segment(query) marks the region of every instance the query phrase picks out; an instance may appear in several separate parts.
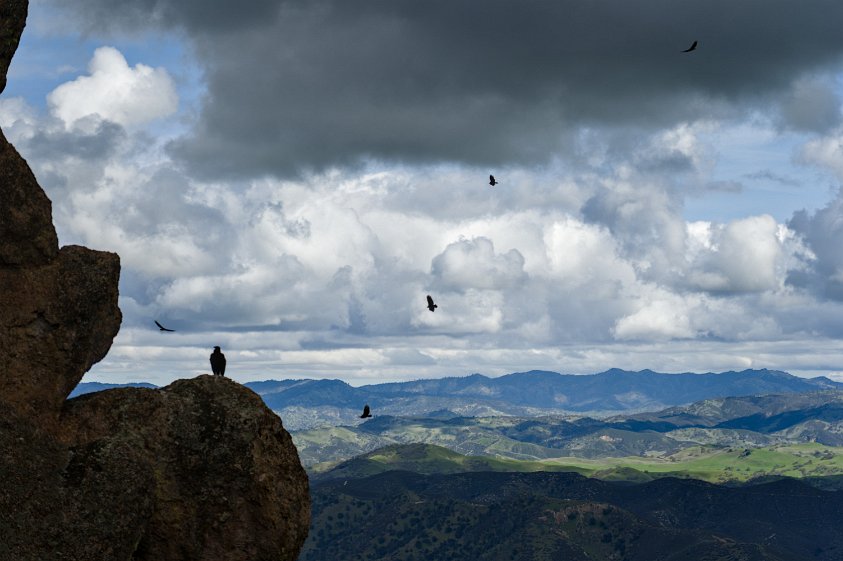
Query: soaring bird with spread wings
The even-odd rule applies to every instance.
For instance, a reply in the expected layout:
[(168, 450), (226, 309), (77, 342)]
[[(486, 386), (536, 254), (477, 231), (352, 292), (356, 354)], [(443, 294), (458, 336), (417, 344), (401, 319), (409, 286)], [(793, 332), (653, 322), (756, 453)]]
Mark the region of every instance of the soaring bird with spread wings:
[(489, 182), (490, 186), (494, 186), (493, 187), (499, 183), (495, 178), (494, 175), (490, 175), (489, 178)]
[(154, 322), (158, 327), (160, 331), (165, 332), (174, 332), (175, 330), (170, 329), (166, 328), (160, 324), (157, 320), (154, 320)]
[(371, 418), (372, 416), (370, 412), (370, 407), (367, 403), (364, 407), (363, 412), (360, 418)]
[(688, 49), (681, 51), (684, 53), (690, 52), (695, 50), (697, 47), (698, 43), (699, 42), (695, 40), (692, 44)]
[(427, 307), (432, 313), (439, 306), (435, 304), (431, 296), (427, 295)]

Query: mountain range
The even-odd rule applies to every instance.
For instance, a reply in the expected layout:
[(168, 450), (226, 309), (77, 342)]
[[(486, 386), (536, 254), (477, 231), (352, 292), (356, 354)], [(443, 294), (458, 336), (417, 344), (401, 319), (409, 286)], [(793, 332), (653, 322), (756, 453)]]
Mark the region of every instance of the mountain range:
[(425, 443), (438, 445), (462, 454), (526, 460), (547, 460), (555, 458), (581, 458), (585, 459), (643, 457), (675, 462), (674, 456), (693, 447), (747, 449), (808, 443), (830, 446), (843, 446), (843, 390), (824, 390), (800, 394), (716, 398), (654, 412), (614, 416), (602, 419), (580, 416), (506, 417), (470, 417), (448, 416), (440, 412), (436, 417), (399, 417), (380, 415), (356, 426), (328, 427), (293, 432), (292, 436), (304, 465), (314, 471), (321, 471), (336, 463), (391, 444)]
[[(843, 385), (824, 377), (805, 379), (770, 370), (697, 374), (666, 374), (612, 370), (587, 377), (532, 370), (491, 379), (484, 375), (354, 387), (338, 380), (272, 380), (246, 383), (283, 419), (311, 476), (312, 515), (310, 533), (298, 559), (304, 561), (367, 559), (371, 561), (444, 559), (463, 560), (679, 561), (688, 559), (714, 561), (842, 561), (843, 455), (836, 447), (843, 446)], [(80, 384), (74, 394), (107, 389), (107, 385)], [(374, 417), (365, 421), (358, 417), (364, 403), (370, 404)], [(698, 480), (729, 482), (728, 487)], [(802, 477), (805, 483), (781, 475)]]
[[(646, 370), (635, 372), (613, 369), (591, 375), (574, 375), (543, 371), (531, 371), (492, 378), (479, 374), (461, 377), (378, 384), (354, 387), (338, 380), (317, 380), (266, 382), (247, 385), (261, 395), (270, 408), (278, 412), (292, 431), (314, 426), (358, 423), (363, 403), (371, 404), (373, 413), (400, 416), (420, 416), (443, 410), (462, 416), (492, 416), (509, 415), (532, 416), (564, 412), (596, 415), (617, 412), (651, 411), (717, 397), (809, 392), (824, 389), (843, 389), (843, 384), (821, 377), (808, 379), (773, 370), (746, 370), (741, 372), (664, 374)], [(300, 418), (305, 409), (310, 418)]]
[[(454, 416), (531, 416), (567, 413), (598, 415), (652, 411), (718, 397), (811, 392), (828, 389), (843, 389), (843, 384), (825, 377), (803, 378), (772, 370), (750, 370), (697, 374), (693, 373), (667, 374), (646, 370), (636, 372), (613, 369), (591, 375), (576, 375), (534, 370), (492, 378), (479, 374), (467, 376), (368, 385), (354, 387), (340, 380), (292, 380), (249, 382), (245, 385), (260, 395), (268, 406), (281, 416), (288, 431), (318, 427), (358, 424), (363, 405), (369, 403), (375, 415), (414, 416), (429, 416), (437, 413)], [(94, 386), (84, 383), (77, 387), (71, 397), (91, 390)], [(94, 388), (103, 389), (103, 383)]]

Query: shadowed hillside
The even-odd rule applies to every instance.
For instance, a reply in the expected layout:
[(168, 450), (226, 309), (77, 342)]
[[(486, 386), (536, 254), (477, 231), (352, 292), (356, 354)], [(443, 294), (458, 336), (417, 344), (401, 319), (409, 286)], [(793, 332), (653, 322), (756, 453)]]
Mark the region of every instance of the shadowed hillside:
[(665, 479), (637, 485), (607, 483), (568, 473), (494, 473), (486, 472), (428, 476), (400, 471), (392, 471), (360, 479), (334, 480), (313, 486), (313, 524), (300, 561), (368, 559), (374, 561), (390, 559), (517, 560), (546, 559), (654, 561), (687, 559), (715, 561), (737, 560), (777, 561), (840, 560), (843, 536), (839, 531), (843, 509), (843, 492), (825, 492), (790, 480), (732, 489), (691, 480)]

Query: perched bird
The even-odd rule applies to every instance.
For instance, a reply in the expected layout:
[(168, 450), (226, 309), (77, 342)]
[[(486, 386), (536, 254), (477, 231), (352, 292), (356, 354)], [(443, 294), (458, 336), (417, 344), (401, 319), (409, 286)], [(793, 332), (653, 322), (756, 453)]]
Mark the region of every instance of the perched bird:
[(433, 313), (438, 306), (439, 305), (434, 304), (434, 302), (431, 296), (427, 294), (427, 308)]
[(364, 407), (363, 412), (360, 418), (371, 418), (372, 416), (370, 412), (370, 408), (368, 404), (367, 403)]
[(175, 330), (170, 329), (166, 328), (160, 324), (157, 320), (154, 320), (154, 323), (158, 326), (160, 331), (167, 332), (174, 332)]
[(696, 49), (698, 43), (699, 42), (695, 40), (692, 44), (688, 49), (681, 51), (684, 53), (690, 52)]
[(489, 184), (492, 186), (494, 186), (498, 184), (499, 183), (492, 174), (489, 177)]
[(214, 346), (214, 352), (210, 356), (210, 361), (212, 369), (214, 375), (224, 376), (226, 366), (226, 362), (225, 355), (221, 352), (221, 348), (218, 346)]

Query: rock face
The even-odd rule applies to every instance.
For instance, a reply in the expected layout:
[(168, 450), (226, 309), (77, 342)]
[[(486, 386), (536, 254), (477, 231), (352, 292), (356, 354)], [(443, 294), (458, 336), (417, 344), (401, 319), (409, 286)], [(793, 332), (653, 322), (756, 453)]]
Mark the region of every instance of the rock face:
[(28, 0), (3, 0), (0, 4), (0, 47), (0, 94), (5, 88), (7, 71), (13, 55), (18, 45), (24, 27), (27, 14)]
[[(160, 391), (137, 388), (106, 391), (66, 401), (67, 396), (90, 367), (105, 356), (122, 322), (118, 305), (119, 256), (74, 245), (58, 249), (50, 203), (25, 161), (0, 133), (0, 412), (0, 561), (57, 560), (205, 560), (224, 561), (295, 560), (308, 532), (310, 513), (308, 481), (290, 437), (276, 417), (252, 391), (225, 378), (206, 376), (176, 382)], [(5, 85), (8, 67), (26, 21), (26, 0), (0, 0), (0, 92)]]
[[(147, 492), (153, 508), (139, 508), (135, 519), (127, 520), (125, 527), (114, 527), (119, 535), (131, 536), (130, 527), (144, 527), (132, 559), (145, 560), (269, 560), (296, 559), (307, 534), (310, 518), (308, 481), (289, 434), (282, 428), (281, 420), (265, 406), (257, 394), (226, 378), (205, 375), (191, 380), (180, 380), (161, 390), (129, 388), (93, 393), (68, 401), (62, 414), (63, 432), (83, 458), (67, 468), (83, 479), (97, 473), (103, 458), (130, 458), (134, 467), (130, 471), (140, 486), (128, 493), (129, 498)], [(146, 477), (158, 479), (153, 485), (145, 485)]]
[[(26, 163), (0, 132), (0, 183), (3, 189), (0, 199), (0, 267), (11, 265), (43, 265), (54, 259), (58, 252), (58, 242), (52, 222), (50, 201), (38, 185), (34, 176)], [(5, 89), (7, 71), (25, 25), (28, 1), (24, 0), (0, 0), (0, 94)]]
[(117, 254), (93, 251), (79, 246), (66, 246), (49, 264), (43, 265), (0, 268), (0, 348), (5, 349), (0, 358), (0, 398), (26, 415), (44, 416), (42, 422), (52, 422), (60, 411), (62, 403), (90, 367), (104, 357), (119, 329), (122, 316), (117, 305), (119, 270), (119, 259)]
[[(28, 165), (0, 131), (0, 349), (0, 397), (26, 415), (55, 415), (68, 394), (92, 365), (103, 358), (119, 328), (121, 316), (117, 303), (119, 271), (119, 256), (72, 246), (60, 250), (51, 217), (51, 203), (37, 182)], [(18, 0), (0, 0), (0, 86), (5, 86), (7, 70), (25, 23), (27, 2)]]

